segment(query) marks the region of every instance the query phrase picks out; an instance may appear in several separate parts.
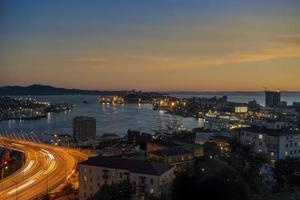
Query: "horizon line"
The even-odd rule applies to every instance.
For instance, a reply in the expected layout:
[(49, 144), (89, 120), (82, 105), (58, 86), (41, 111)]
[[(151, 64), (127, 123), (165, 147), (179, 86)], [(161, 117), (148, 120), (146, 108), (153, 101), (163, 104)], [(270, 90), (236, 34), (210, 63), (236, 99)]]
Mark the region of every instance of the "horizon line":
[[(89, 89), (75, 88), (71, 88), (60, 86), (56, 86), (44, 84), (30, 84), (28, 85), (4, 85), (0, 86), (0, 88), (3, 87), (28, 87), (36, 85), (41, 86), (49, 86), (54, 88), (67, 89), (71, 90), (73, 89), (78, 90), (97, 91), (112, 91), (110, 92), (119, 91), (134, 91), (132, 90), (139, 91), (149, 92), (168, 93), (257, 93), (269, 91), (279, 91), (277, 90), (232, 90), (197, 90), (199, 91), (193, 90), (149, 90), (131, 89)], [(300, 90), (278, 90), (281, 92), (300, 93)]]

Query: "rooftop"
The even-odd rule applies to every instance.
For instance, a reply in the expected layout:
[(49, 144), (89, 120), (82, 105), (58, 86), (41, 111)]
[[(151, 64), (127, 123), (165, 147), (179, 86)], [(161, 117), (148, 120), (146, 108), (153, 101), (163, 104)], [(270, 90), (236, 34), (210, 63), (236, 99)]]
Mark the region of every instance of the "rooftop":
[(300, 134), (300, 130), (281, 129), (276, 130), (264, 128), (262, 127), (253, 126), (251, 127), (239, 128), (232, 131), (245, 131), (258, 133), (265, 134), (273, 136), (286, 136), (291, 135)]
[(91, 157), (87, 160), (80, 163), (78, 164), (80, 165), (84, 165), (100, 167), (104, 167), (114, 169), (118, 169), (127, 170), (133, 173), (147, 174), (150, 175), (160, 175), (172, 168), (171, 167), (171, 166), (166, 164), (154, 162), (152, 162), (145, 160), (139, 160), (129, 159), (114, 157), (108, 157), (98, 156), (96, 157)]
[(172, 142), (164, 140), (156, 139), (158, 140), (154, 140), (147, 142), (150, 143), (160, 145), (169, 147), (173, 147), (178, 146), (178, 145)]
[(193, 152), (187, 150), (180, 147), (170, 147), (172, 148), (167, 148), (152, 152), (150, 153), (153, 154), (163, 156), (173, 156), (178, 155), (189, 154)]
[(77, 120), (95, 120), (95, 118), (94, 117), (84, 116), (77, 116), (72, 119)]

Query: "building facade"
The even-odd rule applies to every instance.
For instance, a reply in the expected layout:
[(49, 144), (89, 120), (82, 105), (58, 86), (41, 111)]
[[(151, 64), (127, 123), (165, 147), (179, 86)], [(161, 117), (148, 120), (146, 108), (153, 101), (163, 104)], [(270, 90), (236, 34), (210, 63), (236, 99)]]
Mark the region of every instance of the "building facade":
[(264, 153), (269, 156), (270, 159), (274, 161), (280, 159), (284, 159), (287, 157), (300, 157), (300, 131), (294, 130), (275, 129), (275, 130), (263, 128), (249, 127), (251, 128), (243, 128), (236, 130), (233, 132), (241, 143), (251, 145), (253, 145), (255, 151), (258, 152)]
[(129, 130), (128, 130), (127, 134), (128, 144), (130, 144), (135, 145), (133, 146), (139, 145), (140, 149), (146, 151), (147, 149), (147, 142), (152, 140), (153, 139), (153, 135), (147, 133), (143, 133), (139, 131)]
[(119, 183), (123, 181), (128, 180), (133, 187), (134, 192), (131, 199), (145, 199), (146, 195), (151, 195), (158, 197), (163, 193), (167, 193), (173, 181), (173, 170), (171, 166), (165, 164), (152, 162), (145, 160), (138, 160), (128, 159), (113, 157), (105, 157), (100, 156), (91, 158), (83, 162), (78, 165), (79, 171), (79, 200), (85, 200), (88, 198), (93, 196), (104, 185), (110, 185), (114, 183)]
[(280, 91), (266, 91), (265, 94), (265, 106), (268, 107), (273, 107), (280, 106), (281, 104), (281, 95)]
[(172, 142), (164, 140), (151, 140), (153, 141), (148, 141), (147, 144), (147, 155), (150, 152), (152, 152), (168, 148), (175, 147), (176, 147), (180, 146)]
[(82, 116), (78, 116), (73, 119), (73, 135), (74, 139), (78, 141), (82, 141), (90, 139), (95, 139), (96, 137), (96, 119), (92, 117)]
[(170, 147), (172, 148), (167, 148), (156, 151), (150, 152), (146, 155), (148, 160), (157, 161), (170, 164), (170, 165), (174, 167), (174, 172), (179, 172), (186, 171), (193, 168), (194, 158), (194, 152), (186, 150), (181, 147)]

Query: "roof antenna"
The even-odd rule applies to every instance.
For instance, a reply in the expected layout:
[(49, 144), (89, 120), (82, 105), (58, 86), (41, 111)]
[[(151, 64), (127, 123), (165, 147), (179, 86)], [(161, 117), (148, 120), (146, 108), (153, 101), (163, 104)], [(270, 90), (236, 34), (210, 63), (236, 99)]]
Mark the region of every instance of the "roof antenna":
[(262, 86), (262, 87), (266, 93), (267, 90), (267, 87), (266, 86)]

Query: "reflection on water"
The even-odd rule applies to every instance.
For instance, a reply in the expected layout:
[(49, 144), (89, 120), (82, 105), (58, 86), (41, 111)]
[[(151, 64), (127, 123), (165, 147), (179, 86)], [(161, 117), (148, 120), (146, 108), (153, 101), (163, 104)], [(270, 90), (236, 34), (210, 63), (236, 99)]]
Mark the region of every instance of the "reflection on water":
[[(124, 104), (120, 105), (104, 104), (98, 104), (98, 96), (89, 96), (72, 95), (68, 96), (38, 96), (37, 99), (44, 101), (63, 103), (71, 103), (77, 106), (71, 111), (67, 111), (63, 113), (49, 113), (45, 119), (26, 121), (13, 120), (0, 122), (0, 131), (2, 132), (33, 131), (37, 133), (52, 133), (63, 134), (65, 133), (72, 134), (72, 123), (73, 117), (80, 115), (88, 115), (96, 118), (97, 124), (97, 134), (101, 135), (105, 133), (116, 133), (121, 135), (125, 135), (128, 129), (141, 130), (139, 131), (151, 132), (158, 129), (175, 125), (179, 127), (182, 126), (189, 130), (196, 127), (203, 127), (203, 119), (184, 118), (167, 114), (163, 111), (156, 111), (152, 110), (152, 105), (148, 104)], [(172, 95), (178, 97), (186, 98), (194, 96), (203, 97), (207, 97), (228, 95), (229, 101), (246, 102), (254, 99), (263, 105), (264, 101), (264, 92), (250, 93), (231, 93), (193, 93), (177, 94), (173, 93)], [(290, 104), (295, 101), (300, 101), (300, 93), (294, 93), (282, 92), (282, 100)], [(82, 102), (87, 100), (87, 104)]]
[[(172, 116), (161, 111), (156, 111), (152, 110), (152, 105), (148, 104), (114, 104), (116, 105), (108, 104), (98, 104), (98, 96), (39, 96), (37, 99), (46, 101), (64, 103), (72, 103), (77, 106), (72, 111), (68, 111), (61, 113), (48, 113), (46, 118), (38, 120), (22, 121), (14, 120), (4, 121), (0, 122), (0, 130), (6, 132), (27, 131), (25, 132), (33, 131), (36, 133), (49, 133), (66, 134), (64, 133), (72, 134), (72, 125), (73, 117), (80, 115), (88, 115), (96, 118), (97, 126), (97, 134), (101, 135), (105, 133), (116, 133), (121, 135), (125, 135), (128, 129), (140, 130), (141, 131), (148, 132), (173, 125), (182, 126), (187, 129), (191, 129), (197, 127), (200, 125), (197, 119), (191, 118), (184, 118), (177, 116)], [(83, 103), (84, 99), (88, 104)]]

